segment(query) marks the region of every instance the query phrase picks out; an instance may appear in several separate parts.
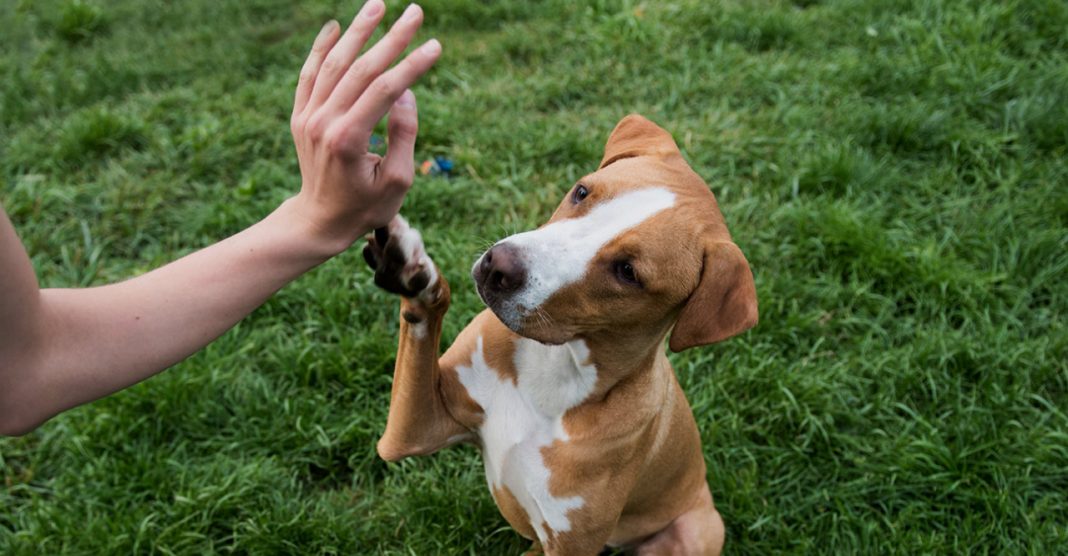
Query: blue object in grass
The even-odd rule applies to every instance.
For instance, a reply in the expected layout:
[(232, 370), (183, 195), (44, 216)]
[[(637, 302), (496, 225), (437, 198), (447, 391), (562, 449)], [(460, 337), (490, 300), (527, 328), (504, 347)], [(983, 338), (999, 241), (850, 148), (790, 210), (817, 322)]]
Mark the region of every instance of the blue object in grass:
[(442, 156), (435, 156), (434, 159), (436, 164), (438, 168), (441, 173), (446, 175), (450, 175), (454, 167), (454, 164), (452, 160)]
[(369, 141), (368, 150), (373, 153), (381, 155), (385, 155), (385, 150), (386, 144), (383, 138), (376, 134), (372, 134), (372, 135)]
[(425, 175), (451, 177), (454, 166), (454, 162), (449, 158), (442, 156), (435, 156), (434, 158), (424, 161), (420, 166), (419, 170), (421, 175)]

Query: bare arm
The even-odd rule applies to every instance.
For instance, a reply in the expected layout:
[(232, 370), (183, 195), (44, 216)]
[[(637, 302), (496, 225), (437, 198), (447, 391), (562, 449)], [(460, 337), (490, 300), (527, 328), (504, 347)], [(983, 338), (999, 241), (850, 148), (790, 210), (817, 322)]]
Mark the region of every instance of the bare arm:
[[(21, 434), (61, 411), (120, 390), (177, 363), (225, 332), (288, 282), (328, 258), (328, 254), (288, 203), (260, 222), (234, 236), (146, 274), (121, 283), (86, 289), (37, 289), (33, 271), (5, 215), (0, 235), (6, 271), (0, 296), (6, 307), (0, 319), (0, 335), (4, 338), (0, 352), (0, 374), (3, 434)], [(12, 279), (16, 287), (6, 287)]]
[[(362, 56), (357, 56), (386, 11), (381, 0), (369, 0), (344, 34), (334, 21), (324, 26), (300, 74), (291, 125), (302, 173), (302, 190), (257, 224), (225, 240), (129, 281), (94, 288), (39, 290), (30, 262), (7, 216), (0, 210), (0, 377), (0, 434), (22, 434), (59, 412), (135, 384), (188, 357), (233, 326), (289, 281), (342, 251), (373, 228), (386, 225), (399, 208), (414, 176), (413, 155), (417, 124), (414, 96), (406, 89), (433, 65), (440, 53), (440, 44), (431, 40), (388, 69), (413, 38), (423, 19), (419, 7), (410, 8), (391, 30)], [(385, 158), (366, 153), (373, 126), (389, 111), (389, 151)]]

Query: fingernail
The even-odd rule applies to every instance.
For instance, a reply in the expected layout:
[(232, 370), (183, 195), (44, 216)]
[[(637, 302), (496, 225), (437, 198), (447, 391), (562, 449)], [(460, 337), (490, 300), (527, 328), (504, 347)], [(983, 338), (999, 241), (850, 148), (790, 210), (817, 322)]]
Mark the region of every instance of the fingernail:
[(415, 98), (414, 94), (410, 89), (406, 89), (398, 99), (396, 103), (399, 106), (404, 106), (406, 107), (415, 105)]
[(438, 54), (441, 50), (441, 46), (440, 42), (436, 39), (431, 39), (424, 44), (421, 48), (423, 52), (429, 55), (434, 55)]
[(322, 39), (329, 35), (333, 28), (338, 24), (336, 20), (331, 20), (325, 23), (317, 37), (316, 40)]
[(363, 7), (361, 11), (364, 17), (375, 17), (381, 13), (384, 6), (380, 0), (369, 0)]
[(418, 15), (420, 9), (418, 5), (413, 3), (408, 6), (403, 14), (401, 19), (404, 21), (410, 21), (415, 19)]

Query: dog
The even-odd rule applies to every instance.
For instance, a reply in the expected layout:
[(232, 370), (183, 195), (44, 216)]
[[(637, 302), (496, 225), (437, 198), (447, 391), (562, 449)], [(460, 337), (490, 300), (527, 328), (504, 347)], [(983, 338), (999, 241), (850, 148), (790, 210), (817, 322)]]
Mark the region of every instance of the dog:
[(386, 461), (427, 454), (455, 444), (472, 442), (481, 449), (489, 489), (502, 514), (516, 531), (534, 542), (531, 553), (589, 556), (609, 546), (642, 554), (720, 554), (726, 533), (709, 488), (697, 425), (664, 351), (665, 338), (674, 352), (723, 340), (753, 327), (759, 318), (753, 275), (741, 250), (733, 243), (712, 191), (686, 162), (669, 132), (637, 114), (621, 119), (609, 137), (599, 168), (574, 185), (545, 226), (501, 240), (477, 259), (471, 272), (479, 295), (488, 308), (475, 317), (439, 358), (442, 323), (450, 302), (450, 287), (426, 252), (421, 236), (399, 216), (369, 238), (363, 253), (380, 287), (401, 297), (400, 335), (387, 424), (376, 451)]

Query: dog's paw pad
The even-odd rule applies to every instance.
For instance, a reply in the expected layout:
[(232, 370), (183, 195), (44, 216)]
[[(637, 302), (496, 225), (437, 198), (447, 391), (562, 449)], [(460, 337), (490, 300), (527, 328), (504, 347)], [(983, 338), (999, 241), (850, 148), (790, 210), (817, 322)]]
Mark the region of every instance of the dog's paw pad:
[(426, 301), (433, 300), (433, 292), (429, 291), (437, 281), (437, 272), (433, 262), (427, 254), (420, 233), (409, 225), (399, 214), (387, 227), (376, 229), (374, 235), (368, 238), (363, 254), (368, 265), (375, 270), (374, 284), (389, 292), (411, 298), (417, 297)]

